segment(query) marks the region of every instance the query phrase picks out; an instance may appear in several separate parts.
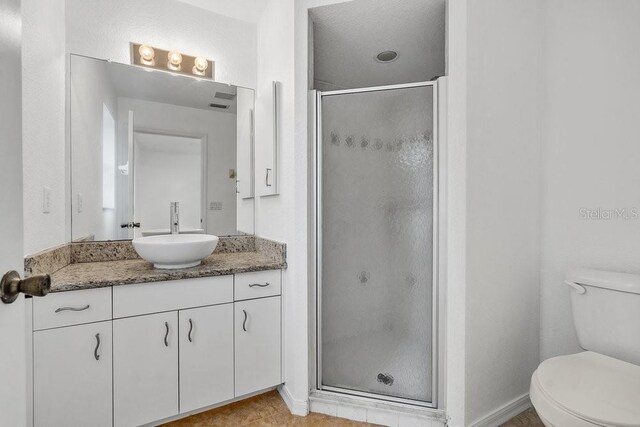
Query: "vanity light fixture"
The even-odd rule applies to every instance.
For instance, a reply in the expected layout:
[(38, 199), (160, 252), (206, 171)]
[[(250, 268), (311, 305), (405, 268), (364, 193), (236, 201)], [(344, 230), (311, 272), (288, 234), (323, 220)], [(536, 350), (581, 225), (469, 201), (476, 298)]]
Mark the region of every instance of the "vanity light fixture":
[(210, 79), (215, 79), (215, 62), (208, 59), (202, 56), (193, 56), (187, 55), (177, 50), (165, 50), (145, 44), (134, 43), (130, 43), (131, 63), (135, 65), (177, 73), (195, 76)]
[(207, 59), (201, 56), (199, 56), (194, 59), (194, 65), (192, 70), (193, 74), (201, 76), (205, 75), (207, 69), (209, 65)]
[(140, 60), (144, 65), (153, 66), (155, 65), (155, 52), (153, 48), (147, 45), (140, 45), (139, 49), (138, 47), (138, 52), (140, 56)]
[(168, 53), (167, 57), (168, 59), (167, 64), (167, 68), (173, 71), (180, 71), (183, 58), (180, 52), (173, 50)]

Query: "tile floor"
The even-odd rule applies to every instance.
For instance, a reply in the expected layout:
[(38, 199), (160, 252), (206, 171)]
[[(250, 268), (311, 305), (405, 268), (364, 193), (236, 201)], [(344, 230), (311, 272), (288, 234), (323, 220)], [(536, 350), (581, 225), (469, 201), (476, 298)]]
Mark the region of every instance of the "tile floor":
[(288, 409), (277, 391), (273, 391), (234, 403), (173, 422), (164, 425), (164, 427), (182, 427), (191, 426), (195, 427), (202, 426), (210, 427), (217, 426), (224, 427), (237, 426), (249, 427), (268, 426), (311, 426), (315, 427), (326, 426), (373, 426), (370, 424), (366, 424), (316, 413), (311, 413), (305, 417), (291, 415)]
[[(218, 426), (222, 427), (235, 426), (251, 427), (266, 426), (311, 426), (315, 427), (368, 426), (372, 425), (316, 413), (310, 413), (307, 417), (292, 416), (276, 390), (234, 403), (173, 422), (165, 424), (164, 427), (196, 427), (201, 426), (211, 427)], [(529, 409), (503, 425), (502, 427), (539, 427), (543, 426), (533, 409)]]
[(533, 408), (528, 409), (501, 426), (502, 427), (544, 427), (544, 425)]

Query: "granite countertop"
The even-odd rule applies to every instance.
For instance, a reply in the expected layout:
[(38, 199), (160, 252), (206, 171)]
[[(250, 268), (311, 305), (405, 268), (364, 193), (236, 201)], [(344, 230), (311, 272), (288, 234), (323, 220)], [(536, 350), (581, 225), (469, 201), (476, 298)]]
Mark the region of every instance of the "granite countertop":
[(286, 261), (277, 260), (261, 251), (246, 251), (248, 252), (216, 253), (203, 260), (200, 266), (182, 269), (166, 270), (154, 268), (152, 263), (138, 259), (75, 263), (67, 265), (51, 275), (52, 281), (51, 292), (59, 292), (139, 283), (143, 283), (233, 274), (238, 273), (286, 268)]

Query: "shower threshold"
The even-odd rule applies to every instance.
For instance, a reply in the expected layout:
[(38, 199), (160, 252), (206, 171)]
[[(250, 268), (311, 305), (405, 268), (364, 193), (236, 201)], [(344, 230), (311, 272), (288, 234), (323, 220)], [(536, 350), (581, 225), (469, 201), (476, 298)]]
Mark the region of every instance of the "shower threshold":
[[(321, 390), (315, 390), (310, 393), (309, 399), (311, 412), (320, 412), (335, 416), (338, 408), (345, 409), (359, 409), (372, 410), (386, 412), (397, 415), (407, 415), (425, 418), (431, 420), (433, 426), (439, 425), (446, 426), (446, 416), (444, 410), (426, 406), (424, 402), (420, 402), (421, 405), (416, 405), (415, 401), (408, 401), (412, 403), (405, 403), (396, 401), (382, 400), (379, 395), (371, 395), (375, 397), (352, 394), (350, 390), (336, 389), (338, 391), (330, 390), (326, 386)], [(328, 408), (330, 413), (326, 411)]]
[(318, 391), (333, 393), (332, 394), (362, 398), (375, 401), (399, 404), (408, 405), (412, 407), (434, 408), (433, 402), (428, 402), (404, 398), (389, 395), (367, 392), (345, 388), (323, 385), (321, 390)]

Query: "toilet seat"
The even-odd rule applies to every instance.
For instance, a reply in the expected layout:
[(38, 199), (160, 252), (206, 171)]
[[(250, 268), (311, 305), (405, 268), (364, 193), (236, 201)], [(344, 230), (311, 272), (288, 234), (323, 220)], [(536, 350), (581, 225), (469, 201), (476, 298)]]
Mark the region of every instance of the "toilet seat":
[(541, 418), (549, 425), (561, 427), (607, 426), (626, 427), (640, 426), (640, 366), (635, 365), (593, 352), (588, 351), (549, 359), (542, 362), (532, 377), (530, 397)]

